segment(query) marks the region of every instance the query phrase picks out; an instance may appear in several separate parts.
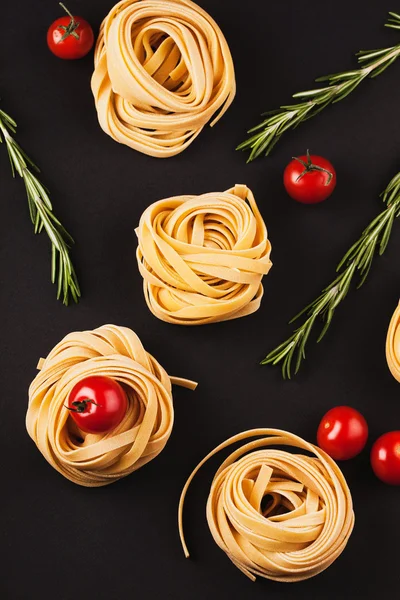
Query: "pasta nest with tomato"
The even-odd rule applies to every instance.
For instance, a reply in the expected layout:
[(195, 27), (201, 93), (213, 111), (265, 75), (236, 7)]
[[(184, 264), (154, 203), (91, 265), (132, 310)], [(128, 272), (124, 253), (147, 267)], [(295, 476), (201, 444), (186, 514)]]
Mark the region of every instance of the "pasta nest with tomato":
[(400, 382), (400, 301), (392, 317), (388, 330), (386, 342), (386, 355), (388, 366), (394, 378)]
[(136, 231), (138, 239), (137, 260), (143, 283), (145, 299), (151, 312), (161, 320), (180, 325), (197, 325), (238, 318), (254, 313), (259, 308), (263, 294), (262, 278), (269, 272), (272, 264), (270, 258), (271, 247), (266, 227), (251, 190), (244, 185), (237, 185), (225, 192), (208, 193), (197, 196), (178, 196), (158, 201), (145, 210)]
[[(174, 417), (172, 394), (172, 382), (194, 390), (196, 384), (185, 379), (171, 378), (153, 356), (146, 351), (137, 335), (130, 329), (113, 325), (105, 325), (94, 330), (70, 333), (54, 347), (46, 358), (39, 361), (40, 371), (30, 385), (26, 424), (28, 432), (45, 458), (54, 468), (71, 481), (82, 486), (95, 487), (106, 485), (128, 475), (153, 459), (163, 450), (171, 434)], [(119, 382), (126, 393), (128, 400), (127, 412), (119, 425), (109, 433), (93, 434), (81, 431), (70, 417), (67, 402), (70, 392), (79, 381), (93, 375), (109, 377)]]
[[(199, 464), (191, 474), (183, 490), (179, 506), (179, 529), (185, 556), (189, 556), (183, 530), (183, 507), (188, 487), (201, 466), (217, 453), (233, 444), (252, 438), (260, 438), (247, 442), (236, 450), (224, 461), (215, 474), (207, 502), (207, 520), (212, 535), (217, 545), (225, 552), (236, 567), (253, 580), (258, 576), (282, 582), (292, 582), (308, 579), (323, 571), (339, 557), (348, 542), (354, 523), (354, 515), (351, 494), (344, 477), (338, 466), (324, 451), (293, 434), (276, 429), (257, 429), (244, 432), (229, 439), (210, 452)], [(289, 452), (279, 447), (291, 447), (295, 452)]]
[(197, 5), (189, 0), (123, 0), (115, 5), (102, 23), (95, 51), (95, 67), (91, 84), (100, 125), (105, 132), (117, 141), (143, 153), (156, 157), (169, 157), (184, 151), (199, 134), (207, 122), (213, 118), (211, 126), (219, 120), (232, 102), (236, 91), (234, 68), (229, 47), (220, 29), (211, 17)]

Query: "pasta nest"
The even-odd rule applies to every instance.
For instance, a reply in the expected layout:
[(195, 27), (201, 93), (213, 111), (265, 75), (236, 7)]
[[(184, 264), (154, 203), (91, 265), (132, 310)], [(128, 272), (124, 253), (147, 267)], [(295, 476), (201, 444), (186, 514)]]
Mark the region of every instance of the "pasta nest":
[(238, 185), (224, 192), (209, 193), (197, 196), (179, 196), (158, 201), (145, 210), (136, 231), (138, 238), (137, 261), (143, 281), (145, 299), (151, 312), (161, 320), (182, 325), (198, 325), (242, 317), (258, 311), (263, 294), (262, 278), (269, 270), (272, 264), (270, 258), (271, 247), (266, 228), (251, 191), (244, 185)]
[(389, 368), (394, 378), (400, 382), (400, 302), (392, 317), (388, 330), (386, 342), (386, 357)]
[(205, 11), (189, 0), (123, 0), (116, 4), (102, 23), (95, 51), (95, 67), (91, 84), (100, 123), (103, 130), (115, 140), (143, 153), (156, 157), (168, 157), (178, 154), (188, 147), (199, 134), (206, 123), (214, 116), (211, 126), (219, 120), (232, 102), (236, 91), (234, 68), (229, 47), (219, 27)]
[[(272, 429), (255, 429), (234, 436), (216, 448), (198, 465), (189, 478), (182, 493), (179, 508), (179, 526), (181, 539), (185, 554), (189, 556), (183, 533), (182, 516), (184, 500), (190, 483), (201, 466), (213, 455), (232, 444), (249, 438), (262, 437), (247, 443), (234, 452), (222, 463), (213, 480), (207, 503), (207, 518), (210, 530), (215, 541), (237, 567), (253, 581), (258, 576), (282, 582), (292, 582), (311, 578), (325, 569), (341, 554), (347, 543), (354, 525), (354, 517), (351, 494), (341, 471), (334, 461), (319, 448), (288, 432)], [(314, 456), (287, 452), (270, 446), (288, 446), (308, 452)]]
[[(194, 389), (196, 384), (185, 379), (170, 378), (161, 365), (144, 348), (137, 335), (130, 329), (113, 325), (106, 325), (91, 331), (70, 333), (54, 347), (46, 359), (41, 359), (38, 366), (40, 372), (31, 383), (29, 390), (29, 404), (26, 419), (28, 433), (48, 462), (59, 472), (74, 483), (88, 487), (96, 487), (109, 484), (135, 471), (156, 457), (164, 449), (172, 430), (174, 413), (171, 389), (173, 383)], [(125, 417), (117, 427), (108, 433), (91, 434), (81, 431), (70, 416), (66, 405), (69, 394), (76, 383), (84, 378), (95, 375), (110, 377), (122, 384), (128, 398), (128, 407)]]

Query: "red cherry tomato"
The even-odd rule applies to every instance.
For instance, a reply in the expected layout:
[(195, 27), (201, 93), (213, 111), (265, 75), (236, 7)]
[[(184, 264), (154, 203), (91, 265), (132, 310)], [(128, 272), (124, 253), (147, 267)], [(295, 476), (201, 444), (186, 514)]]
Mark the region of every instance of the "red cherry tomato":
[(334, 167), (328, 160), (320, 156), (312, 155), (307, 150), (307, 155), (294, 158), (286, 167), (284, 173), (284, 186), (290, 197), (299, 202), (307, 204), (312, 204), (321, 202), (329, 197), (335, 188), (336, 184), (336, 173)]
[(317, 433), (317, 444), (335, 460), (346, 460), (354, 457), (362, 451), (366, 444), (368, 436), (368, 426), (364, 417), (356, 410), (348, 406), (338, 406), (328, 411), (321, 420)]
[(371, 451), (371, 466), (376, 476), (385, 483), (392, 485), (400, 485), (400, 431), (393, 431), (385, 434), (378, 438), (374, 444)]
[(50, 50), (58, 57), (64, 59), (76, 59), (81, 58), (87, 54), (92, 48), (94, 41), (94, 36), (93, 31), (89, 23), (81, 17), (73, 16), (64, 5), (60, 3), (63, 9), (67, 12), (68, 16), (61, 17), (54, 21), (48, 30), (47, 37), (47, 43)]
[(108, 432), (115, 428), (122, 420), (126, 413), (128, 405), (128, 399), (123, 389), (119, 383), (110, 378), (102, 376), (90, 376), (78, 382), (73, 388), (68, 399), (68, 408), (71, 416), (81, 430), (90, 433), (101, 433)]

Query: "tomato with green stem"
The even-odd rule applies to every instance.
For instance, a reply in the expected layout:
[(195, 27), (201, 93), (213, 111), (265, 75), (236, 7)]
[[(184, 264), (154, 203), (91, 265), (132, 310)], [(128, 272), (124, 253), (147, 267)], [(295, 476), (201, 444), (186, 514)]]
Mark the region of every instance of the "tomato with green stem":
[(117, 427), (123, 419), (127, 411), (128, 405), (128, 401), (126, 393), (118, 382), (111, 378), (103, 376), (90, 376), (81, 380), (74, 386), (69, 395), (66, 407), (70, 413), (70, 415), (80, 429), (85, 432), (97, 434), (109, 432)]
[(310, 155), (308, 150), (305, 156), (296, 157), (289, 163), (285, 169), (283, 179), (285, 188), (290, 197), (301, 203), (308, 204), (313, 204), (321, 202), (328, 198), (332, 193), (336, 186), (336, 172), (331, 162), (321, 156), (315, 155)]
[(78, 59), (86, 56), (93, 46), (94, 42), (94, 34), (91, 26), (84, 18), (72, 15), (63, 3), (59, 3), (68, 15), (59, 18), (52, 23), (47, 32), (47, 44), (52, 53), (58, 57), (64, 59)]

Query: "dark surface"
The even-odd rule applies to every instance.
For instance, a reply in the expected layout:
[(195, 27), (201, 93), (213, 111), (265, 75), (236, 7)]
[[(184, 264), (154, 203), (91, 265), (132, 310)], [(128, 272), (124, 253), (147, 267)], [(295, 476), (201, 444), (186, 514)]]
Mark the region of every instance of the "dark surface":
[[(399, 583), (398, 543), (400, 490), (382, 485), (370, 471), (368, 452), (342, 466), (353, 495), (357, 524), (344, 554), (324, 573), (305, 583), (287, 585), (261, 580), (252, 585), (214, 544), (205, 521), (205, 503), (212, 475), (223, 457), (217, 458), (197, 476), (187, 502), (184, 522), (193, 560), (183, 559), (176, 526), (177, 502), (186, 477), (203, 455), (230, 435), (252, 427), (275, 427), (290, 430), (312, 441), (321, 415), (335, 404), (348, 403), (361, 410), (370, 424), (370, 442), (385, 431), (400, 427), (399, 385), (391, 376), (385, 363), (384, 346), (388, 323), (400, 295), (400, 223), (396, 224), (386, 255), (376, 261), (366, 286), (351, 293), (336, 314), (332, 328), (319, 347), (310, 346), (306, 364), (294, 382), (282, 382), (279, 369), (258, 366), (258, 361), (291, 331), (285, 323), (329, 281), (342, 254), (380, 208), (378, 195), (398, 169), (400, 63), (372, 82), (366, 82), (351, 97), (283, 138), (271, 157), (246, 165), (244, 155), (233, 151), (248, 127), (258, 122), (259, 112), (289, 101), (291, 93), (310, 87), (315, 76), (354, 67), (353, 53), (362, 48), (377, 48), (395, 44), (400, 35), (383, 27), (388, 10), (396, 10), (396, 3), (379, 1), (318, 3), (318, 10), (293, 0), (284, 2), (201, 0), (227, 36), (235, 62), (239, 92), (233, 105), (215, 129), (207, 128), (185, 154), (165, 160), (152, 159), (115, 143), (99, 129), (89, 85), (93, 58), (64, 63), (50, 54), (45, 43), (46, 26), (61, 13), (55, 1), (27, 2), (7, 2), (2, 11), (0, 83), (1, 107), (12, 114), (19, 124), (18, 139), (41, 167), (58, 215), (76, 238), (75, 258), (83, 293), (81, 304), (67, 308), (58, 303), (49, 280), (49, 243), (44, 235), (34, 238), (21, 182), (11, 180), (5, 148), (0, 147), (2, 366), (1, 420), (2, 492), (1, 526), (3, 553), (0, 595), (8, 600), (167, 598), (177, 600), (215, 598), (385, 598)], [(109, 322), (134, 328), (146, 347), (170, 373), (199, 380), (197, 392), (175, 389), (176, 424), (170, 441), (161, 456), (137, 473), (109, 487), (89, 490), (70, 483), (49, 466), (25, 432), (28, 383), (34, 378), (36, 362), (70, 331), (91, 328)], [(265, 281), (265, 295), (260, 312), (248, 318), (199, 328), (175, 327), (156, 320), (146, 308), (134, 254), (136, 243), (134, 229), (145, 206), (162, 197), (227, 189), (237, 181), (251, 186), (266, 222), (273, 247), (273, 269)], [(338, 172), (338, 187), (330, 200), (316, 208), (297, 205), (286, 196), (281, 180), (283, 168), (293, 154), (303, 154), (306, 148), (330, 158)], [(70, 10), (82, 13), (97, 29), (113, 0), (73, 1)]]

